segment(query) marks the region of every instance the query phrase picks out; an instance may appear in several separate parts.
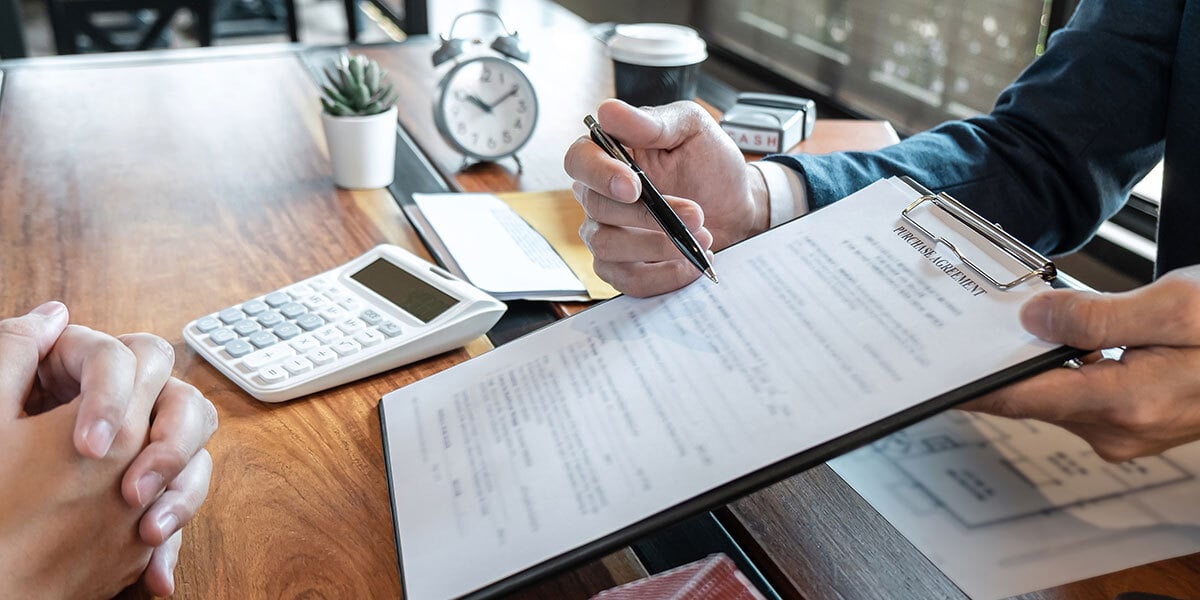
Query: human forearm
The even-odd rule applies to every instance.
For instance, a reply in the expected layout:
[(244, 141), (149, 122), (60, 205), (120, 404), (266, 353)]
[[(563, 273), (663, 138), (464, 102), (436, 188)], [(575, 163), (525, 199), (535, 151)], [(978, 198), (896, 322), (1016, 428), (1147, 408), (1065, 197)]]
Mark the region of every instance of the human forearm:
[(1085, 241), (1102, 221), (1119, 209), (1133, 184), (1161, 158), (1170, 70), (1181, 17), (1181, 2), (1148, 4), (1126, 0), (1085, 1), (1068, 27), (1052, 36), (1047, 52), (1001, 95), (992, 113), (972, 119), (950, 122), (878, 152), (768, 157), (795, 169), (806, 179), (810, 202), (815, 209), (841, 198), (882, 177), (907, 174), (931, 189), (949, 192), (1024, 240), (1049, 253), (1067, 252)]

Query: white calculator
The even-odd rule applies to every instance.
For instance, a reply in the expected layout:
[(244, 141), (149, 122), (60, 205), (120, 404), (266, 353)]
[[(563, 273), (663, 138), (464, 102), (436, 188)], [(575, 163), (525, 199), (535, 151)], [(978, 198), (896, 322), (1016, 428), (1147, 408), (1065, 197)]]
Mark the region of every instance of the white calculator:
[(462, 280), (399, 247), (384, 244), (335, 269), (192, 321), (183, 329), (183, 337), (191, 347), (252, 396), (264, 402), (285, 401), (387, 370), (461, 346), (489, 330), (506, 310), (506, 305)]

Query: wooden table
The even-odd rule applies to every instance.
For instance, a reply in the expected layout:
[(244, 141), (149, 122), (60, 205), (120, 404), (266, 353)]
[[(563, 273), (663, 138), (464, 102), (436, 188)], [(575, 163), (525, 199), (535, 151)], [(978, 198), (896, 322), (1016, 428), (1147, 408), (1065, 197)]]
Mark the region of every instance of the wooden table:
[[(222, 426), (209, 445), (215, 464), (211, 496), (188, 529), (176, 578), (179, 598), (299, 597), (398, 597), (400, 593), (376, 407), (381, 394), (466, 359), (469, 353), (457, 351), (290, 403), (272, 406), (254, 401), (183, 345), (179, 331), (190, 319), (341, 264), (381, 241), (422, 249), (387, 192), (343, 192), (333, 187), (318, 118), (315, 87), (292, 48), (271, 52), (200, 50), (125, 59), (34, 61), (6, 70), (0, 115), (0, 315), (17, 315), (47, 299), (58, 298), (70, 305), (74, 321), (112, 332), (152, 331), (174, 342), (178, 354), (176, 374), (198, 386), (218, 406)], [(827, 468), (820, 467), (738, 501), (716, 513), (786, 598), (961, 597), (961, 592)], [(431, 90), (420, 85), (430, 43), (368, 48), (407, 79), (400, 120), (454, 188), (500, 190), (566, 187), (561, 154), (582, 129), (577, 118), (611, 90), (605, 61), (575, 62), (573, 84), (542, 88), (547, 109), (520, 178), (501, 164), (458, 172), (459, 162), (422, 123)], [(1133, 589), (1190, 597), (1200, 597), (1200, 560), (1193, 555), (1035, 594), (1029, 598), (1095, 598)], [(640, 575), (638, 562), (626, 551), (580, 567), (519, 594), (531, 598), (580, 598)], [(822, 122), (806, 150), (878, 146), (895, 138), (882, 123)], [(595, 49), (558, 47), (562, 58)]]
[[(182, 344), (180, 330), (192, 318), (334, 267), (385, 241), (423, 251), (388, 192), (345, 192), (334, 188), (319, 121), (316, 88), (294, 52), (225, 56), (197, 51), (178, 61), (168, 54), (134, 62), (106, 59), (101, 68), (77, 60), (27, 64), (7, 71), (0, 110), (0, 261), (4, 293), (0, 303), (0, 315), (17, 315), (48, 299), (62, 299), (71, 308), (73, 321), (111, 332), (150, 331), (170, 339), (177, 351), (176, 375), (198, 386), (219, 409), (220, 429), (208, 446), (215, 460), (211, 492), (199, 516), (187, 528), (177, 576), (178, 598), (302, 597), (355, 598), (401, 596), (376, 405), (383, 393), (468, 358), (462, 350), (293, 402), (274, 406), (253, 400)], [(641, 575), (635, 562), (620, 554), (554, 579), (521, 595), (530, 598), (581, 598)]]

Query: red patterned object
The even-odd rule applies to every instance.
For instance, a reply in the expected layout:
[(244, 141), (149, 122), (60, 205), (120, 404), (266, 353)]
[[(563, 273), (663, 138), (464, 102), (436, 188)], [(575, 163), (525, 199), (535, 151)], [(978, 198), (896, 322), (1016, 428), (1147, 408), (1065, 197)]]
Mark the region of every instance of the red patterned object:
[(732, 562), (724, 554), (714, 554), (704, 559), (653, 576), (604, 591), (594, 596), (591, 600), (765, 600)]

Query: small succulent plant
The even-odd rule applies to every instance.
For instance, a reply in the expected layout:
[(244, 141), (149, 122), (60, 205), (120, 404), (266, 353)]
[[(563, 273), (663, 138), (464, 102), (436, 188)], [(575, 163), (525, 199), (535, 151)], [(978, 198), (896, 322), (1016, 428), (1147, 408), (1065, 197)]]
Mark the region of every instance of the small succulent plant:
[(325, 111), (333, 116), (369, 116), (387, 111), (394, 105), (398, 97), (394, 91), (393, 84), (387, 80), (387, 73), (373, 60), (361, 55), (350, 56), (343, 54), (334, 66), (332, 72), (328, 67), (324, 69), (327, 80), (326, 84), (322, 85), (323, 95), (320, 100)]

